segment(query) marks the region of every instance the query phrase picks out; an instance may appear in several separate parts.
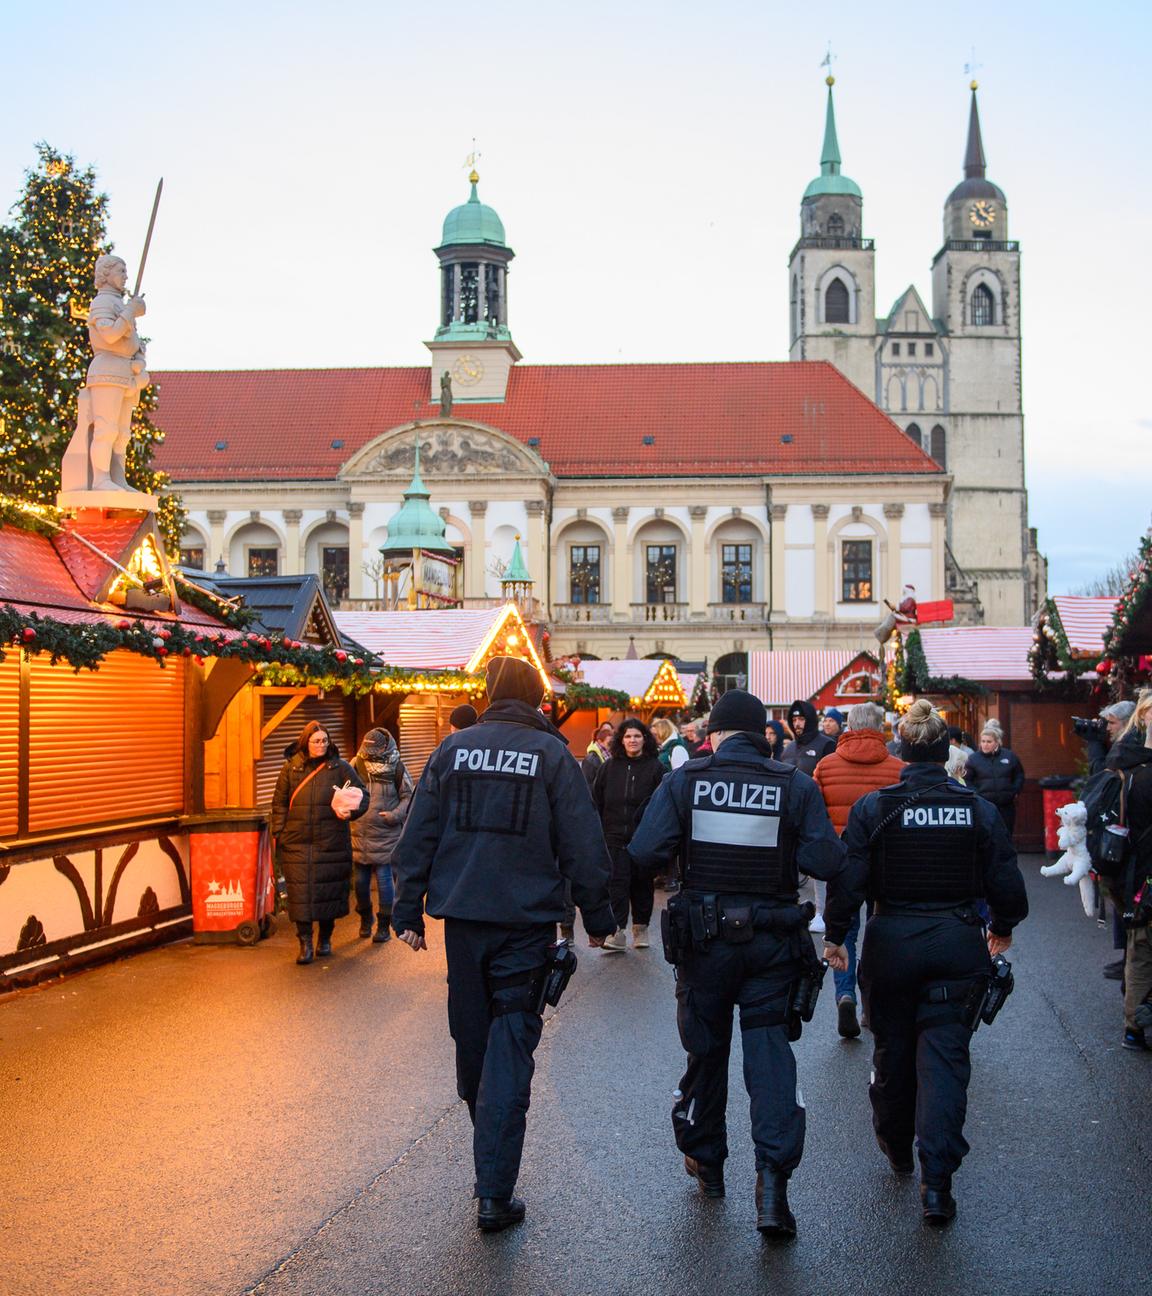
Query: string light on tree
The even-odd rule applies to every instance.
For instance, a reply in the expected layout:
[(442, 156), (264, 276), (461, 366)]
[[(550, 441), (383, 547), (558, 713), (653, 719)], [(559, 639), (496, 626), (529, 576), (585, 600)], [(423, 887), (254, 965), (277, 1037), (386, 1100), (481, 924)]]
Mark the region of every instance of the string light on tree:
[[(38, 164), (26, 172), (23, 191), (15, 206), (12, 223), (0, 228), (0, 294), (3, 322), (0, 326), (0, 414), (7, 430), (0, 442), (0, 489), (27, 502), (51, 503), (59, 488), (60, 460), (75, 427), (77, 395), (83, 383), (90, 357), (86, 328), (87, 305), (94, 294), (93, 275), (96, 258), (112, 249), (107, 236), (108, 198), (97, 191), (93, 168), (77, 169), (74, 160), (43, 143), (37, 145)], [(127, 479), (134, 488), (160, 495), (168, 477), (150, 469), (152, 455), (163, 434), (149, 418), (157, 403), (154, 388), (144, 390), (133, 420), (133, 437), (127, 452)], [(157, 517), (169, 552), (177, 551), (185, 513), (177, 497), (163, 496)]]

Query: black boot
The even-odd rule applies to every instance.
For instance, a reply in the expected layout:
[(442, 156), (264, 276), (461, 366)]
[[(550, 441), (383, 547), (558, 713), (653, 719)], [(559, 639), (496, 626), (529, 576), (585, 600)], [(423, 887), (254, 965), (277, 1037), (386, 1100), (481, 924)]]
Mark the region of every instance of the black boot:
[(497, 1198), (480, 1198), (478, 1204), (477, 1225), (483, 1232), (497, 1232), (522, 1221), (525, 1216), (525, 1203), (514, 1197), (501, 1199)]
[(360, 911), (360, 924), (358, 934), (359, 938), (368, 938), (372, 936), (373, 930), (373, 922), (371, 910), (367, 911)]
[(391, 932), (390, 928), (391, 918), (391, 911), (379, 911), (376, 931), (373, 937), (373, 942), (378, 944), (385, 943), (391, 939)]
[(931, 1187), (922, 1183), (920, 1189), (924, 1224), (936, 1227), (945, 1227), (954, 1219), (957, 1212), (956, 1202), (951, 1193), (950, 1182), (943, 1187)]
[(877, 1136), (877, 1143), (889, 1162), (894, 1172), (900, 1175), (908, 1175), (914, 1172), (913, 1150), (911, 1145), (903, 1146), (894, 1146), (884, 1139)]
[(296, 961), (298, 965), (304, 965), (311, 964), (314, 959), (313, 937), (311, 927), (309, 927), (307, 933), (298, 932), (300, 953)]
[(796, 1220), (789, 1208), (787, 1197), (788, 1175), (779, 1172), (765, 1171), (757, 1173), (755, 1196), (757, 1212), (757, 1228), (765, 1238), (771, 1241), (787, 1241), (796, 1237)]
[(331, 940), (334, 928), (334, 922), (320, 922), (319, 927), (319, 937), (316, 952), (320, 957), (329, 957), (332, 953), (332, 947)]
[(700, 1191), (706, 1196), (712, 1198), (722, 1198), (725, 1194), (723, 1166), (703, 1163), (685, 1154), (684, 1163), (687, 1174), (696, 1179)]

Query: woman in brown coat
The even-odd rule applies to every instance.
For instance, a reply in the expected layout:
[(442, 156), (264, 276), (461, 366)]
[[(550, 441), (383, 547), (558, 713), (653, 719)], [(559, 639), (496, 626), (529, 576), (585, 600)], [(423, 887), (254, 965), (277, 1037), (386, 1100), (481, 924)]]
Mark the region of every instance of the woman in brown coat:
[[(824, 798), (833, 826), (838, 833), (843, 834), (853, 805), (865, 794), (898, 783), (904, 762), (888, 752), (883, 733), (884, 713), (875, 703), (861, 703), (850, 709), (847, 719), (848, 728), (839, 737), (836, 750), (817, 762), (813, 775)], [(847, 971), (834, 971), (838, 1016), (838, 1033), (845, 1038), (855, 1038), (861, 1033), (856, 1014), (856, 947), (861, 918), (857, 913), (844, 944), (849, 958)]]

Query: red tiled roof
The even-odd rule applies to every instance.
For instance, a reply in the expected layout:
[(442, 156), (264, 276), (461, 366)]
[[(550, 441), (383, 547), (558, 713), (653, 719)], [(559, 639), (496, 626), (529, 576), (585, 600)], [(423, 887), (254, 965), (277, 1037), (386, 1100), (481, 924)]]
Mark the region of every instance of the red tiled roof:
[[(229, 638), (238, 637), (238, 633), (226, 628), (221, 621), (188, 604), (181, 604), (181, 614), (127, 612), (111, 604), (95, 603), (80, 589), (51, 540), (41, 535), (6, 525), (0, 531), (0, 606), (10, 606), (23, 613), (35, 612), (42, 616), (69, 623), (115, 623), (126, 618), (160, 625), (178, 622), (187, 626), (206, 627)], [(107, 544), (110, 538), (106, 531), (100, 538)], [(97, 558), (98, 566), (107, 570), (107, 564)], [(133, 525), (136, 530), (141, 526), (138, 518)]]
[[(73, 523), (66, 523), (64, 530), (53, 537), (54, 546), (85, 597), (94, 600), (107, 582), (118, 574), (117, 568), (108, 562), (107, 557), (122, 565), (130, 560), (136, 538), (147, 526), (147, 515), (130, 515), (86, 520), (82, 529)], [(106, 558), (78, 539), (78, 533), (104, 554)]]
[[(538, 451), (558, 477), (886, 473), (931, 474), (942, 470), (881, 411), (828, 362), (513, 366), (504, 402), (479, 404), (455, 403), (453, 417), (494, 426), (523, 442), (538, 436)], [(155, 376), (160, 389), (157, 422), (166, 434), (153, 462), (177, 481), (332, 480), (349, 457), (391, 428), (438, 415), (438, 404), (429, 403), (429, 368), (163, 372)]]

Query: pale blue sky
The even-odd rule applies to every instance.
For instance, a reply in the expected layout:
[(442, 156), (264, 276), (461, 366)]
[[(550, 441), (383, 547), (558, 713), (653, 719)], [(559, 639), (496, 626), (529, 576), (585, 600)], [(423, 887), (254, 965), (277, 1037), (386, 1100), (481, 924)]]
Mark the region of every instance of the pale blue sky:
[(843, 170), (863, 187), (865, 232), (877, 242), (877, 307), (884, 311), (910, 281), (930, 298), (930, 262), (941, 241), (941, 204), (962, 173), (970, 51), (975, 43), (989, 174), (1008, 194), (1010, 231), (1023, 245), (1024, 384), (1031, 512), (1057, 593), (1104, 569), (1136, 544), (1152, 513), (1152, 402), (1147, 395), (1145, 325), (1152, 176), (1146, 160), (1152, 105), (1143, 58), (1152, 30), (1152, 5), (1125, 0), (935, 7), (921, 1), (823, 9), (786, 3), (526, 3), (519, 0), (415, 7), (342, 0), (317, 3), (160, 3), (94, 24), (88, 2), (0, 5), (6, 103), (0, 117), (0, 208), (11, 204), (39, 138), (94, 164), (112, 200), (112, 235), (134, 269), (156, 178), (165, 175), (165, 197), (146, 280), (153, 368), (424, 364), (438, 309), (435, 246), (444, 212), (467, 195), (465, 156), (478, 138), (482, 196), (500, 212), (517, 255), (510, 281), (510, 325), (527, 362), (786, 359), (788, 254), (797, 235), (799, 195), (818, 169), (824, 103), (820, 59), (832, 39)]

